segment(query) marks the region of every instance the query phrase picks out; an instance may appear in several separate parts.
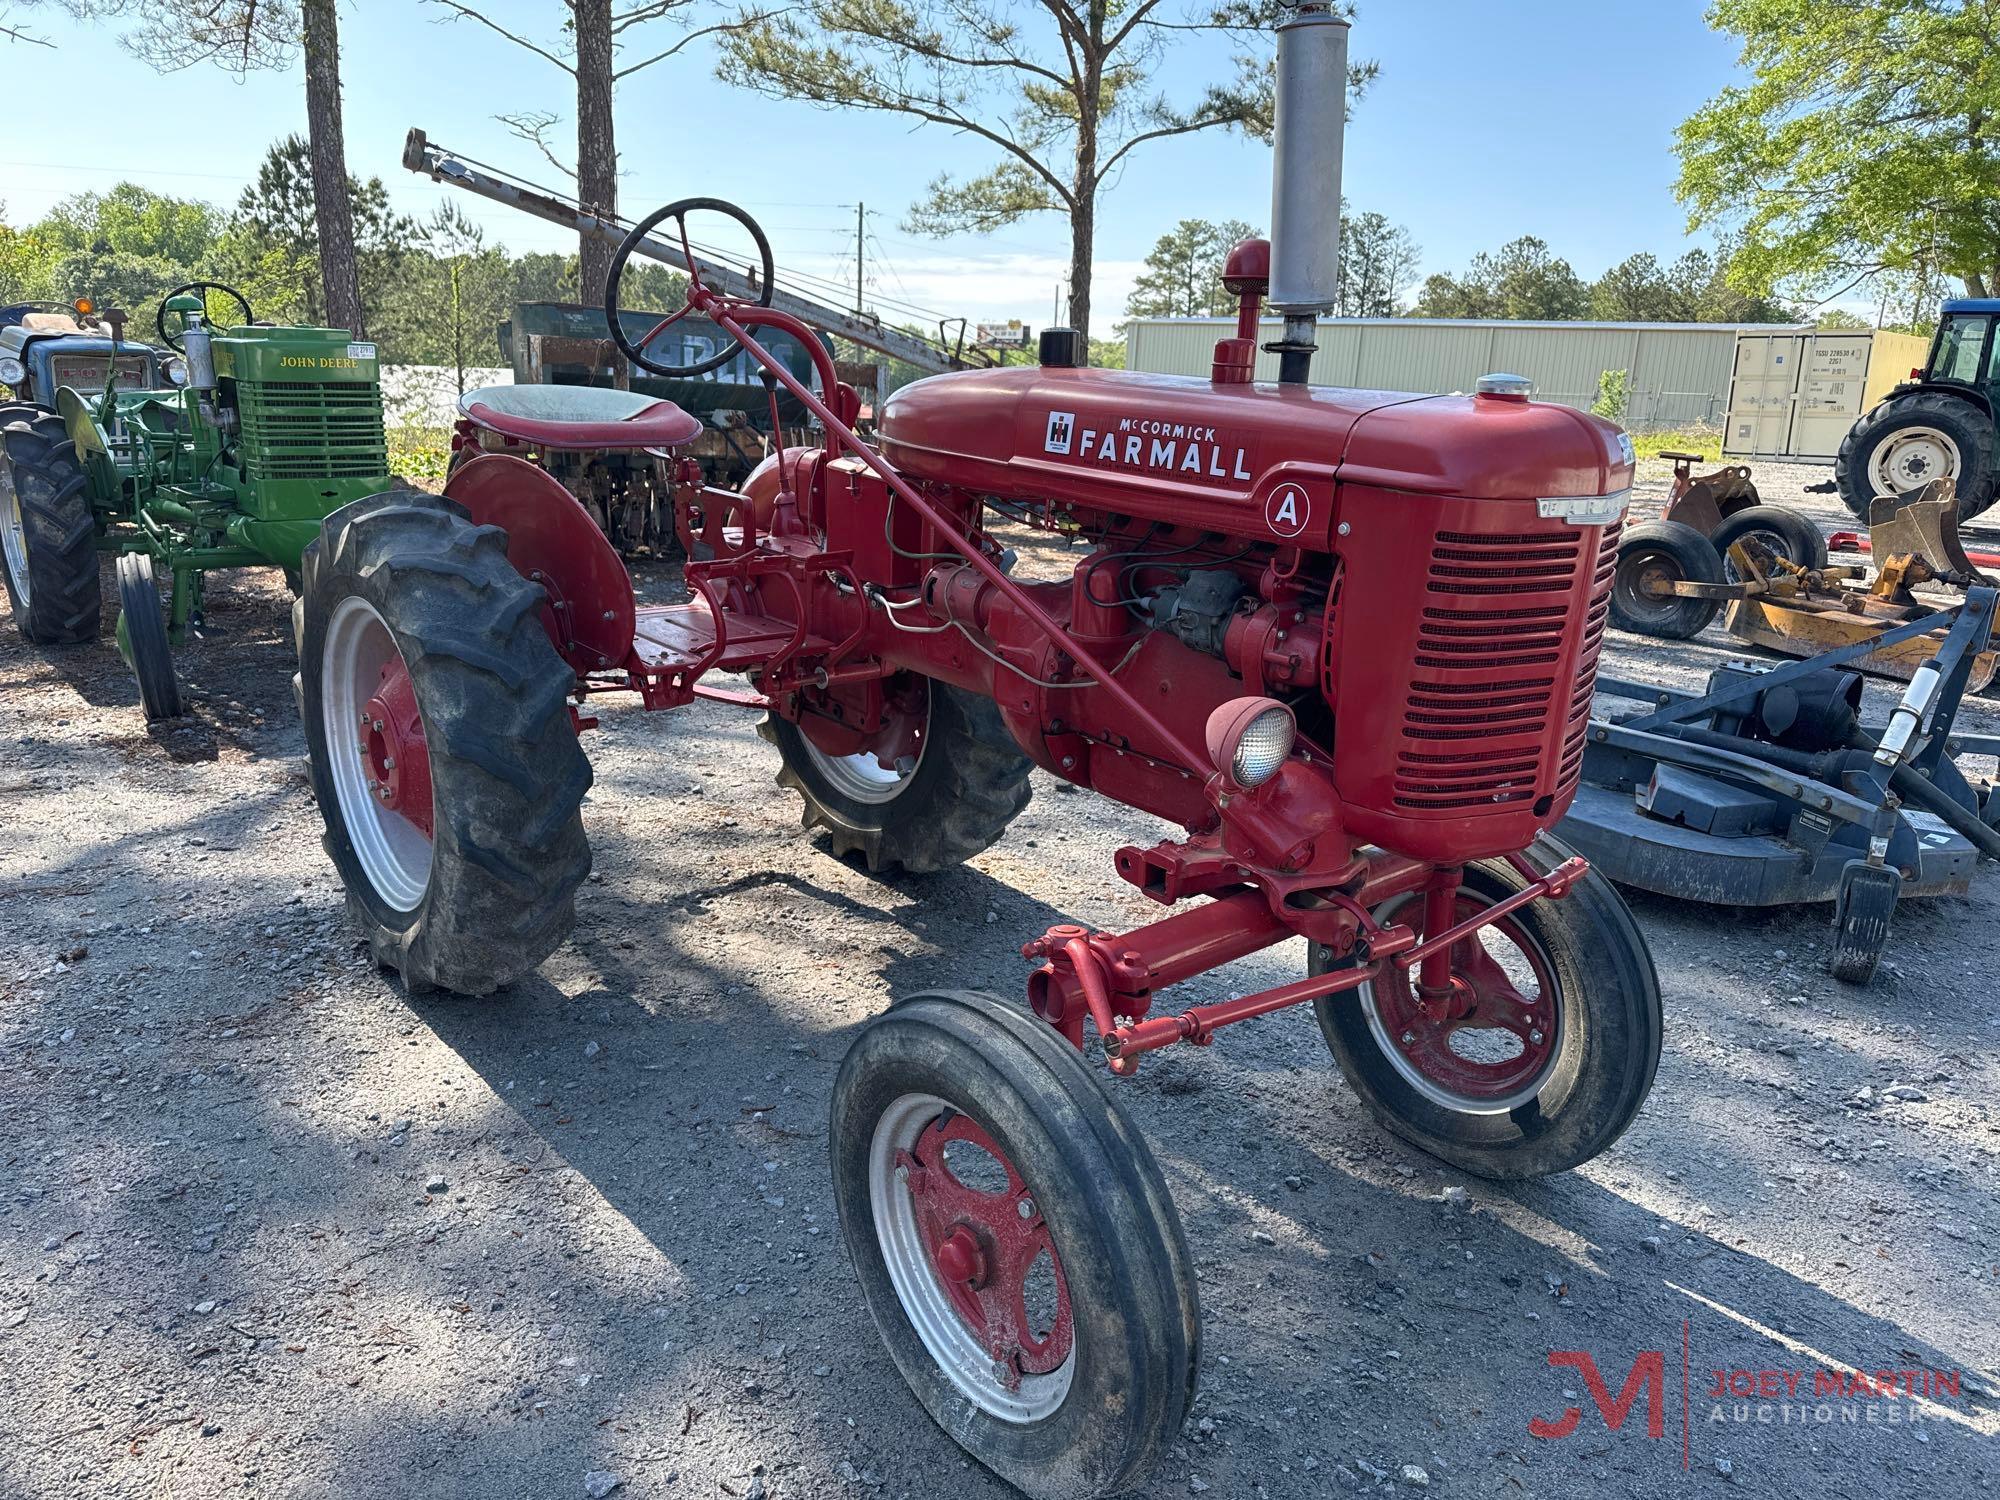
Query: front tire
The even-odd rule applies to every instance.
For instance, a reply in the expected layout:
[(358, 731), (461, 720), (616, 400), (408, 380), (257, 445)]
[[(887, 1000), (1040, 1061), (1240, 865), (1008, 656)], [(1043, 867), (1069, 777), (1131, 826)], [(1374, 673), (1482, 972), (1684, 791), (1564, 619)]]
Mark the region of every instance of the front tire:
[(1140, 1484), (1179, 1430), (1194, 1391), (1200, 1326), (1191, 1257), (1157, 1165), (1142, 1138), (1070, 1047), (1046, 1027), (994, 995), (936, 991), (908, 998), (865, 1027), (844, 1060), (834, 1089), (831, 1124), (834, 1184), (842, 1228), (867, 1307), (898, 1369), (935, 1421), (976, 1460), (1035, 1500), (1110, 1495)]
[(0, 571), (16, 624), (26, 639), (40, 645), (96, 641), (100, 631), (101, 603), (95, 520), (88, 497), (86, 476), (60, 418), (45, 409), (15, 406), (0, 434)]
[(757, 726), (760, 735), (778, 748), (784, 763), (777, 782), (798, 792), (804, 801), (803, 825), (824, 829), (837, 856), (861, 855), (870, 871), (936, 872), (965, 862), (995, 843), (1030, 800), (1030, 762), (1012, 739), (993, 700), (913, 674), (903, 685), (915, 706), (907, 711), (917, 719), (916, 749), (907, 766), (886, 766), (869, 750), (838, 756), (820, 750), (797, 724), (770, 714)]
[(1995, 498), (1995, 465), (2000, 457), (1993, 418), (1968, 399), (1936, 390), (1920, 390), (1886, 400), (1856, 422), (1842, 441), (1835, 463), (1835, 478), (1842, 500), (1861, 522), (1867, 523), (1871, 502), (1879, 495), (1911, 493), (1938, 478), (1955, 479), (1959, 520), (1968, 521), (1991, 506)]
[(574, 924), (574, 892), (590, 870), (579, 806), (592, 778), (567, 710), (574, 674), (556, 653), (540, 621), (543, 593), (509, 565), (502, 530), (472, 524), (462, 506), (421, 492), (397, 490), (336, 510), (303, 557), (305, 592), (298, 605), (301, 667), (299, 686), (315, 791), (326, 826), (325, 844), (347, 887), (350, 912), (380, 963), (401, 973), (410, 987), (484, 995), (531, 971), (561, 943)]
[(121, 611), (116, 629), (121, 651), (137, 679), (143, 712), (150, 723), (181, 717), (183, 706), (150, 556), (142, 553), (126, 553), (119, 556), (116, 569)]
[[(1322, 1034), (1349, 1084), (1381, 1125), (1470, 1174), (1502, 1180), (1538, 1177), (1572, 1169), (1607, 1149), (1628, 1127), (1650, 1090), (1662, 1045), (1662, 1000), (1649, 950), (1624, 901), (1608, 881), (1593, 870), (1559, 900), (1540, 899), (1452, 947), (1454, 980), (1465, 982), (1470, 1013), (1441, 1017), (1417, 1001), (1415, 971), (1315, 1002)], [(1514, 893), (1527, 883), (1505, 859), (1465, 866), (1457, 920)], [(1394, 918), (1422, 932), (1422, 892), (1387, 902), (1374, 913), (1380, 922)], [(1527, 854), (1539, 870), (1553, 869), (1572, 851), (1545, 835)], [(1321, 974), (1347, 961), (1316, 944), (1310, 953), (1310, 972)]]

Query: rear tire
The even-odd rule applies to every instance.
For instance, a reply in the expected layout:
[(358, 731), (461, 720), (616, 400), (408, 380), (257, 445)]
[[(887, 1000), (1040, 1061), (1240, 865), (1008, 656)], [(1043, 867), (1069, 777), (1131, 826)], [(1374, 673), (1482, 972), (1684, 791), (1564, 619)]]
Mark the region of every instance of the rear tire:
[[(436, 987), (473, 995), (487, 994), (532, 970), (560, 944), (574, 925), (574, 893), (591, 866), (579, 808), (593, 777), (569, 717), (567, 699), (575, 679), (541, 626), (542, 592), (508, 564), (503, 531), (472, 524), (462, 506), (407, 489), (364, 499), (333, 513), (304, 555), (299, 686), (315, 791), (326, 826), (325, 845), (346, 883), (351, 913), (380, 964), (399, 971), (413, 991)], [(340, 686), (343, 658), (337, 650), (329, 673), (329, 626), (338, 613), (343, 652), (349, 629), (371, 629), (364, 615), (372, 611), (409, 676), (427, 749), (432, 827), (428, 857), (387, 814), (367, 805), (333, 756), (329, 733), (355, 734), (340, 706), (354, 690)]]
[(797, 725), (770, 714), (757, 726), (760, 735), (778, 748), (784, 762), (776, 780), (802, 795), (804, 827), (826, 829), (834, 854), (862, 856), (870, 871), (936, 872), (962, 863), (994, 844), (1030, 800), (1030, 761), (1019, 749), (991, 699), (930, 679), (927, 717), (915, 766), (903, 775), (882, 775), (868, 753), (837, 759), (817, 750)]
[(1641, 590), (1647, 580), (1716, 584), (1724, 582), (1722, 560), (1715, 546), (1702, 533), (1681, 522), (1655, 520), (1627, 528), (1620, 542), (1610, 606), (1611, 622), (1623, 630), (1664, 639), (1688, 639), (1700, 633), (1713, 619), (1721, 606), (1720, 600), (1677, 596), (1656, 596)]
[(1968, 399), (1937, 390), (1919, 390), (1887, 399), (1857, 421), (1843, 440), (1835, 462), (1835, 479), (1843, 502), (1865, 526), (1873, 498), (1884, 493), (1906, 493), (1942, 476), (1955, 478), (1959, 520), (1968, 522), (1995, 502), (1995, 464), (2000, 461), (2000, 447), (1992, 418)]
[[(1486, 1063), (1453, 1076), (1433, 1060), (1441, 1055), (1413, 1028), (1390, 1036), (1394, 994), (1376, 998), (1374, 984), (1314, 1002), (1321, 1030), (1350, 1087), (1385, 1128), (1468, 1173), (1503, 1180), (1535, 1178), (1571, 1169), (1605, 1151), (1626, 1130), (1650, 1091), (1661, 1052), (1663, 1019), (1658, 979), (1643, 937), (1620, 894), (1593, 870), (1559, 900), (1537, 900), (1506, 919), (1506, 934), (1536, 971), (1538, 1023), (1552, 1031), (1536, 1071), (1506, 1077), (1507, 1063)], [(1466, 865), (1461, 898), (1488, 905), (1523, 888), (1524, 879), (1505, 859)], [(1551, 870), (1573, 851), (1545, 835), (1527, 853), (1538, 870)], [(1320, 945), (1310, 950), (1310, 973), (1326, 973), (1344, 961)], [(1481, 949), (1503, 968), (1509, 956)], [(1395, 914), (1385, 902), (1377, 919)]]
[(9, 420), (0, 432), (0, 571), (18, 629), (28, 641), (43, 645), (91, 642), (99, 637), (102, 608), (96, 526), (87, 491), (86, 476), (60, 418), (43, 408), (8, 407)]
[(1799, 513), (1775, 505), (1761, 504), (1734, 512), (1708, 538), (1720, 557), (1725, 582), (1748, 582), (1739, 576), (1730, 559), (1729, 548), (1745, 535), (1755, 535), (1766, 547), (1801, 568), (1814, 571), (1826, 568), (1828, 561), (1827, 541), (1817, 526)]
[[(1198, 1372), (1200, 1321), (1191, 1256), (1162, 1176), (1143, 1138), (1072, 1049), (1048, 1028), (994, 995), (935, 991), (907, 998), (863, 1029), (842, 1064), (833, 1093), (830, 1133), (835, 1194), (844, 1237), (871, 1316), (903, 1378), (939, 1426), (985, 1467), (1035, 1500), (1111, 1495), (1140, 1484), (1179, 1434)], [(954, 1281), (938, 1249), (961, 1232), (976, 1273)], [(1032, 1290), (1028, 1272), (1048, 1267)]]

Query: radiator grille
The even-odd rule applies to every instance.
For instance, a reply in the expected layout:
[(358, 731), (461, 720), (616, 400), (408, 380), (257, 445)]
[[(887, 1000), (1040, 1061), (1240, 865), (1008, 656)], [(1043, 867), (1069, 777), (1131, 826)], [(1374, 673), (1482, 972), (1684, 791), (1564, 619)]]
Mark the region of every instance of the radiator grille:
[(387, 457), (379, 386), (373, 382), (244, 382), (238, 383), (238, 406), (242, 423), (240, 448), (246, 478), (255, 480), (364, 478), (387, 474)]
[[(1420, 812), (1503, 808), (1572, 790), (1580, 772), (1596, 662), (1604, 631), (1620, 526), (1605, 527), (1592, 547), (1590, 533), (1478, 534), (1440, 530), (1435, 538), (1411, 679), (1405, 701), (1393, 788), (1395, 805)], [(1588, 569), (1582, 640), (1572, 662), (1564, 637)]]

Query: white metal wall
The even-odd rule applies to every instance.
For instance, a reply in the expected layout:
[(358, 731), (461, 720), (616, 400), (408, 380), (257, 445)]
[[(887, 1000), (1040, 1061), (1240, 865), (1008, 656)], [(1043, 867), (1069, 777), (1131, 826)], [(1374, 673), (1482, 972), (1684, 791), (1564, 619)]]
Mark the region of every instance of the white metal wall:
[[(1736, 353), (1738, 325), (1632, 324), (1403, 319), (1321, 321), (1310, 379), (1317, 384), (1432, 393), (1471, 390), (1480, 375), (1501, 371), (1532, 377), (1540, 399), (1586, 408), (1595, 400), (1603, 371), (1628, 370), (1631, 392), (1624, 424), (1635, 429), (1721, 424)], [(1127, 325), (1127, 366), (1135, 370), (1194, 375), (1209, 374), (1215, 341), (1233, 332), (1234, 319), (1136, 319)], [(1258, 379), (1276, 379), (1277, 357), (1259, 353)], [(1259, 343), (1277, 338), (1281, 324), (1265, 321)], [(1788, 326), (1754, 325), (1764, 332), (1800, 332)]]

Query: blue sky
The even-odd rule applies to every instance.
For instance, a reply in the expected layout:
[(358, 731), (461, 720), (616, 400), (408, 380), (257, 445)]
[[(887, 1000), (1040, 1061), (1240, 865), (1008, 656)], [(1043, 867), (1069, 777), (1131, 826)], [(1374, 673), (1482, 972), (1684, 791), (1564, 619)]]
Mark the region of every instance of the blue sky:
[[(1737, 74), (1733, 43), (1708, 31), (1696, 0), (1361, 0), (1353, 51), (1380, 63), (1383, 76), (1356, 110), (1346, 145), (1346, 196), (1409, 227), (1424, 250), (1424, 271), (1451, 269), (1519, 234), (1537, 233), (1587, 278), (1639, 249), (1670, 257), (1692, 244), (1672, 195), (1674, 125)], [(978, 319), (1017, 317), (1045, 325), (1067, 258), (1067, 227), (1054, 217), (1027, 220), (993, 236), (927, 241), (902, 232), (901, 214), (937, 171), (978, 172), (992, 159), (979, 142), (900, 120), (768, 101), (719, 84), (700, 42), (687, 53), (627, 80), (619, 95), (623, 206), (628, 215), (680, 195), (712, 194), (742, 201), (767, 225), (781, 266), (850, 279), (856, 202), (870, 207), (870, 286), (884, 295)], [(305, 125), (299, 68), (238, 83), (211, 67), (162, 77), (125, 53), (108, 32), (76, 26), (56, 13), (15, 10), (12, 17), (56, 41), (57, 53), (1, 44), (12, 126), (0, 136), (0, 196), (13, 223), (33, 218), (64, 194), (129, 178), (161, 191), (231, 203), (272, 139)], [(499, 112), (544, 108), (570, 117), (565, 74), (470, 23), (444, 23), (420, 0), (352, 0), (342, 11), (348, 157), (355, 174), (382, 176), (398, 206), (420, 215), (449, 193), (514, 250), (567, 248), (563, 232), (413, 177), (398, 165), (405, 128), (418, 124), (445, 145), (546, 180), (552, 170), (493, 119)], [(1143, 146), (1100, 207), (1096, 299), (1100, 335), (1118, 315), (1137, 265), (1155, 238), (1181, 216), (1268, 221), (1269, 149), (1219, 133)], [(1228, 63), (1193, 44), (1172, 55), (1158, 71), (1161, 86), (1185, 99)], [(511, 27), (552, 42), (559, 33), (557, 0), (492, 0), (491, 13)]]

